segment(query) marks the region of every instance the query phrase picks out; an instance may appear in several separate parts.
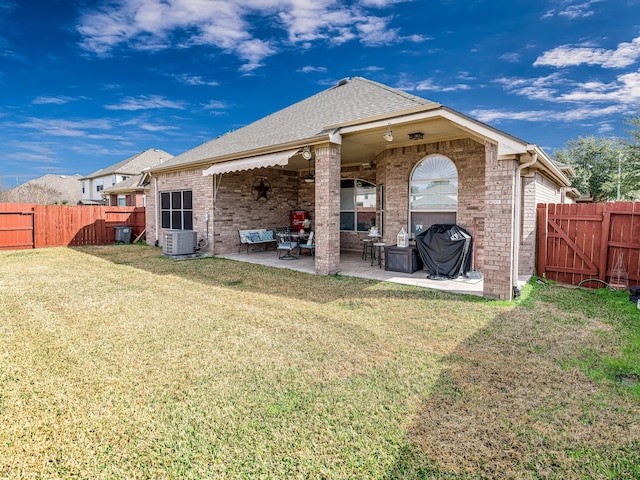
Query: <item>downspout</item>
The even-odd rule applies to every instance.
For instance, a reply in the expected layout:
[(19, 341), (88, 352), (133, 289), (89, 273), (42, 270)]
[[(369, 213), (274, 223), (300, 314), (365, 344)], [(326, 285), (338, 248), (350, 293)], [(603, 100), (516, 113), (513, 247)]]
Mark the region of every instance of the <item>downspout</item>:
[(567, 193), (570, 188), (571, 187), (561, 187), (560, 189), (561, 197), (560, 202), (561, 204), (565, 204), (566, 202), (566, 197)]
[[(213, 199), (212, 200), (212, 217), (213, 215), (211, 233), (212, 237), (211, 242), (211, 251), (212, 255), (215, 254), (215, 219), (220, 210), (217, 207), (217, 198), (218, 190), (220, 186), (223, 174), (213, 174), (212, 177)], [(208, 227), (208, 222), (209, 218), (207, 218), (207, 229)], [(208, 213), (206, 217), (209, 217)]]
[(155, 240), (155, 246), (159, 246), (159, 239), (160, 217), (160, 202), (159, 204), (160, 198), (158, 188), (158, 181), (157, 177), (153, 177), (154, 181), (155, 195), (155, 211), (156, 217)]
[(520, 227), (522, 216), (522, 202), (521, 173), (524, 169), (534, 165), (538, 159), (537, 153), (533, 152), (532, 155), (532, 160), (524, 164), (518, 166), (515, 179), (516, 185), (515, 216), (513, 251), (513, 257), (512, 278), (514, 294), (519, 294), (520, 291), (518, 286), (519, 266), (519, 253), (521, 229)]

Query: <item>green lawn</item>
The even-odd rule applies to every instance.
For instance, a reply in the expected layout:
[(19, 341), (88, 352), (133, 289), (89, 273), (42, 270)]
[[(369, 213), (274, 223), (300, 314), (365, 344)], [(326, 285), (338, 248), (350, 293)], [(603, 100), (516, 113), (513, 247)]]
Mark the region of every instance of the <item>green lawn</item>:
[(166, 260), (157, 248), (136, 245), (0, 252), (0, 478), (226, 478), (374, 478), (385, 479), (406, 478), (640, 478), (640, 311), (621, 294), (529, 285), (519, 302), (511, 304), (347, 277), (324, 277), (212, 258), (186, 261)]

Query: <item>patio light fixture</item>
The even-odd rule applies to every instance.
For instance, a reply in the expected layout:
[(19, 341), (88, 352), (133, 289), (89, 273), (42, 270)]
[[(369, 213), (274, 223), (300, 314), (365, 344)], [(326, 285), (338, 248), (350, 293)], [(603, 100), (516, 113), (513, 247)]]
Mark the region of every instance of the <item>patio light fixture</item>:
[(305, 160), (311, 160), (312, 155), (309, 144), (302, 150), (301, 154), (302, 156)]
[(392, 131), (390, 127), (390, 124), (388, 124), (388, 130), (383, 136), (384, 139), (389, 142), (393, 141), (394, 137), (393, 139)]
[[(311, 171), (311, 156), (309, 151), (309, 157), (307, 158), (309, 166), (309, 169), (307, 174), (303, 180), (307, 183), (314, 183), (315, 179), (313, 174)], [(303, 155), (304, 157), (304, 153), (303, 151)]]

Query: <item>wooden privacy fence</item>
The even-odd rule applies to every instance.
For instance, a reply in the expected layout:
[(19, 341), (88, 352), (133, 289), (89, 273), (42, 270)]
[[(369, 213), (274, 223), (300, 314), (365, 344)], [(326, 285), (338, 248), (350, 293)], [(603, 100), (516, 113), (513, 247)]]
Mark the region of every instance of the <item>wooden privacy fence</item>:
[(102, 245), (116, 242), (115, 226), (132, 226), (131, 240), (144, 231), (145, 225), (145, 207), (70, 206), (0, 203), (0, 250), (17, 249), (25, 249), (60, 246)]
[[(597, 279), (614, 285), (619, 284), (621, 278), (626, 278), (629, 285), (640, 285), (640, 202), (614, 202), (602, 204), (539, 204), (537, 223), (537, 274), (562, 283), (577, 285), (587, 279)], [(596, 281), (583, 283), (591, 288), (605, 285)]]

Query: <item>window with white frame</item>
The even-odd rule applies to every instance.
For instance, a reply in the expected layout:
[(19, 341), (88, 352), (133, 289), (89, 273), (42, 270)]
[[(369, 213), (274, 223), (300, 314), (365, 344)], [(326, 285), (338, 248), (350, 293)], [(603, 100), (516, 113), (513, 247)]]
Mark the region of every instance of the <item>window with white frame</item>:
[(161, 225), (163, 229), (193, 230), (193, 218), (192, 191), (182, 191), (162, 192), (160, 195)]
[(117, 205), (120, 206), (127, 206), (126, 197), (126, 195), (124, 194), (118, 194), (117, 199)]
[(103, 190), (104, 188), (104, 180), (102, 179), (96, 179), (96, 191), (99, 192)]
[(435, 224), (455, 224), (456, 220), (458, 201), (458, 173), (455, 164), (448, 158), (442, 155), (429, 155), (421, 160), (415, 167), (411, 175), (410, 184), (410, 223), (411, 233), (415, 235)]
[(363, 180), (353, 179), (343, 179), (341, 182), (340, 205), (340, 230), (345, 231), (368, 231), (371, 227), (375, 225), (376, 213), (376, 186), (369, 182)]

